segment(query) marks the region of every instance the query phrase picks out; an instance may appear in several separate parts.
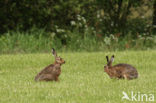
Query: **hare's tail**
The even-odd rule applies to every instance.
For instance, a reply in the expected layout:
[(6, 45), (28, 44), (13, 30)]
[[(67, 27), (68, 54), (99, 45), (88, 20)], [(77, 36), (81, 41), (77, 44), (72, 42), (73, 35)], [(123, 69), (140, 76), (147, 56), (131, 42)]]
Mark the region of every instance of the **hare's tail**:
[(35, 78), (35, 81), (38, 81), (39, 80), (39, 76), (38, 74)]

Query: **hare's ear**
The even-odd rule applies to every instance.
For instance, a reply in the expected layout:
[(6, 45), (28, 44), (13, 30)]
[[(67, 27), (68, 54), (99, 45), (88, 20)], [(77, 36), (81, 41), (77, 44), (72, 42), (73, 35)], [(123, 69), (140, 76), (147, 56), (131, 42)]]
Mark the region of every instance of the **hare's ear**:
[(57, 56), (57, 54), (54, 48), (52, 48), (52, 53), (56, 58)]
[(109, 57), (107, 56), (106, 55), (107, 63), (109, 62)]
[(114, 60), (114, 55), (112, 55), (110, 62), (112, 63)]

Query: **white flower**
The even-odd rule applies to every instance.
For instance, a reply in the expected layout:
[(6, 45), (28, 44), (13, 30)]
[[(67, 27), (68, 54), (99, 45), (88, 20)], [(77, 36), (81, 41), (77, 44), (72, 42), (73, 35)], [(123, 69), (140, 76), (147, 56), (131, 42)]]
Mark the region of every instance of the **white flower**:
[(57, 29), (55, 30), (59, 33), (65, 32), (65, 30), (63, 29)]
[(104, 40), (104, 42), (108, 45), (110, 45), (111, 41), (109, 37), (105, 37)]
[(100, 18), (100, 14), (97, 14), (97, 18)]
[(111, 24), (112, 28), (114, 25), (114, 23), (112, 21)]
[(77, 15), (77, 19), (80, 21), (81, 20), (81, 16), (79, 15)]
[(86, 22), (86, 20), (83, 16), (82, 19), (85, 24)]
[(88, 28), (87, 24), (86, 26), (85, 24), (85, 28)]
[(72, 26), (75, 26), (76, 24), (76, 22), (74, 21), (72, 21), (70, 22)]

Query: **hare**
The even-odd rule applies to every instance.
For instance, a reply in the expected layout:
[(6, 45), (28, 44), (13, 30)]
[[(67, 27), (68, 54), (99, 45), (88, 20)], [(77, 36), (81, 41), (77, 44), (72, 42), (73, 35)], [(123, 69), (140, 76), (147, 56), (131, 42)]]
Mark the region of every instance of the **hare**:
[(114, 54), (111, 58), (111, 59), (110, 61), (107, 55), (106, 57), (107, 61), (107, 65), (105, 66), (104, 67), (104, 72), (106, 72), (110, 77), (111, 78), (126, 79), (128, 79), (129, 80), (138, 78), (138, 73), (135, 67), (134, 67), (129, 64), (123, 64), (123, 63), (112, 66), (112, 62), (114, 61)]
[(65, 63), (65, 62), (62, 58), (57, 56), (57, 54), (54, 48), (52, 48), (52, 54), (54, 55), (55, 59), (55, 60), (54, 64), (51, 64), (43, 69), (43, 70), (36, 75), (35, 80), (36, 81), (58, 81), (58, 78), (61, 73), (61, 65)]

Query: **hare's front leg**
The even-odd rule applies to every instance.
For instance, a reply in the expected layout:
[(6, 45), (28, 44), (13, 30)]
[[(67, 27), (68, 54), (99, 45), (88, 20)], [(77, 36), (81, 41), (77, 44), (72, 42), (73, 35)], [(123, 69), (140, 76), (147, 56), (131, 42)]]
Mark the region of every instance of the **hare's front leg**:
[(57, 75), (55, 78), (55, 81), (59, 81), (59, 79)]

